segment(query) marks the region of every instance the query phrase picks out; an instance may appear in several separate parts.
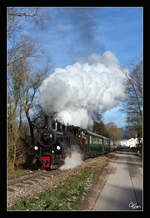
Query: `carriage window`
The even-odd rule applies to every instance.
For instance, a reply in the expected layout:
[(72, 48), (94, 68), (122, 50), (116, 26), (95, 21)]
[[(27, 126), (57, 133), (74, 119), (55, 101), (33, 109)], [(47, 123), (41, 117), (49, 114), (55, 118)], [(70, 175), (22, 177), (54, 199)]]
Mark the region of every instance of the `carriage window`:
[(99, 138), (99, 144), (102, 144), (102, 140), (103, 139)]
[(108, 143), (108, 141), (106, 140), (104, 140), (104, 144), (107, 145)]
[(92, 144), (92, 137), (90, 135), (90, 144)]
[(98, 144), (100, 142), (97, 140), (100, 140), (96, 137), (94, 137), (93, 140), (93, 144)]

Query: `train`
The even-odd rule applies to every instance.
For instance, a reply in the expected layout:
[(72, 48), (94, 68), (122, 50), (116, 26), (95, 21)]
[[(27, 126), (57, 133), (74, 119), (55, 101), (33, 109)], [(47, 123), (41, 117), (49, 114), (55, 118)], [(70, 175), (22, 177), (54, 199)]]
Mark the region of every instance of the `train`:
[[(52, 116), (44, 115), (44, 119), (38, 125), (34, 122), (32, 123), (36, 131), (35, 138), (36, 139), (34, 144), (35, 156), (33, 160), (33, 164), (39, 169), (43, 169), (48, 170), (56, 169), (63, 165), (66, 157), (68, 156), (71, 157), (73, 151), (76, 150), (82, 154), (82, 159), (84, 160), (88, 158), (97, 156), (101, 154), (105, 154), (113, 151), (117, 148), (111, 139), (95, 133), (89, 130), (81, 128), (77, 126), (69, 125), (65, 125), (58, 121)], [(43, 122), (43, 125), (40, 124)]]

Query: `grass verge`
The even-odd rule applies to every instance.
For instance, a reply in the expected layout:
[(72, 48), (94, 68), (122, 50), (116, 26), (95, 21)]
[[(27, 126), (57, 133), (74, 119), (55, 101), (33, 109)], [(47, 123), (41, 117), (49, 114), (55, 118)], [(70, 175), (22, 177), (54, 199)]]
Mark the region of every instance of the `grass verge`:
[(24, 169), (17, 169), (19, 170), (15, 170), (13, 171), (8, 173), (8, 179), (12, 179), (22, 175), (24, 175), (29, 172), (30, 172), (30, 170)]
[(35, 194), (32, 198), (28, 199), (24, 199), (16, 202), (13, 206), (9, 207), (8, 210), (23, 210), (28, 211), (35, 210), (33, 211), (40, 210), (38, 211), (57, 210), (77, 210), (80, 206), (80, 205), (85, 199), (93, 184), (94, 184), (98, 181), (99, 177), (107, 164), (108, 164), (108, 158), (101, 163), (101, 166), (98, 162), (91, 165), (93, 166), (89, 166), (81, 170), (80, 173), (74, 175), (66, 179), (62, 179), (59, 181), (59, 185), (54, 189), (50, 189), (50, 188), (43, 192)]

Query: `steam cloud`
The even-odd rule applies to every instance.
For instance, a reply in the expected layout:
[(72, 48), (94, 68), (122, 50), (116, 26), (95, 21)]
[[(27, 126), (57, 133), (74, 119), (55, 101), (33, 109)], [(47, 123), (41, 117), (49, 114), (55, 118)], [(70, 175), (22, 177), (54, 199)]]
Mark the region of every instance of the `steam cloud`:
[(42, 107), (48, 112), (57, 112), (57, 116), (56, 119), (65, 124), (73, 125), (83, 127), (81, 128), (86, 128), (93, 125), (92, 114), (95, 112), (104, 112), (116, 106), (121, 100), (125, 99), (125, 87), (126, 79), (125, 75), (128, 71), (124, 68), (120, 66), (119, 62), (115, 55), (111, 51), (106, 51), (102, 56), (96, 55), (98, 54), (93, 54), (87, 58), (87, 60), (76, 62), (75, 64), (67, 66), (66, 69), (56, 68), (53, 74), (49, 75), (49, 77), (44, 80), (39, 89), (40, 93), (39, 98), (39, 102)]
[(69, 157), (69, 154), (65, 159), (65, 161), (64, 166), (63, 164), (60, 168), (60, 170), (64, 170), (74, 168), (81, 164), (82, 164), (83, 160), (82, 161), (82, 156), (78, 151), (74, 150), (71, 155), (71, 157)]

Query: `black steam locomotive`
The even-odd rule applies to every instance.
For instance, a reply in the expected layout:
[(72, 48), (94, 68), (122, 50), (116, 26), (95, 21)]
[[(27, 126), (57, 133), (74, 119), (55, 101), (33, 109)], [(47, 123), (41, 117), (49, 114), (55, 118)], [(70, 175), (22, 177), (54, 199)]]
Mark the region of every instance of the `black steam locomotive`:
[(35, 159), (34, 157), (33, 163), (39, 168), (48, 170), (52, 169), (56, 169), (62, 165), (63, 165), (65, 159), (67, 155), (71, 156), (74, 149), (78, 150), (78, 152), (82, 153), (83, 159), (112, 151), (115, 149), (114, 145), (110, 139), (87, 130), (81, 128), (76, 126), (64, 125), (56, 120), (54, 119), (54, 115), (45, 115), (43, 120), (39, 123), (33, 122), (33, 125), (36, 132), (35, 135), (35, 143), (34, 148), (36, 152)]

